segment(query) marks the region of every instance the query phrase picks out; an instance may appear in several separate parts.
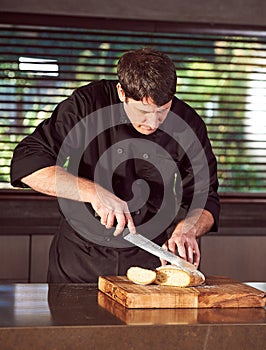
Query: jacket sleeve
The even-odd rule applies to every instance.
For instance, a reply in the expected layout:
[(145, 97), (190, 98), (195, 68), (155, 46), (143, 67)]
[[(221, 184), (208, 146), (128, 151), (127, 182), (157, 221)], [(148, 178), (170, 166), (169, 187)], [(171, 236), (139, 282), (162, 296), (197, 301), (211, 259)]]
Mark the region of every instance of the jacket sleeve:
[(205, 124), (199, 118), (198, 121), (197, 126), (194, 130), (194, 141), (190, 141), (190, 145), (181, 160), (179, 166), (181, 181), (181, 187), (176, 190), (181, 199), (180, 207), (183, 209), (183, 213), (193, 209), (199, 208), (208, 210), (213, 215), (214, 223), (211, 231), (217, 231), (219, 222), (220, 204), (218, 192), (217, 162), (209, 140)]
[[(11, 170), (10, 174), (11, 180), (11, 184), (16, 187), (28, 187), (20, 181), (22, 178), (40, 169), (58, 164), (63, 165), (67, 159), (69, 150), (64, 144), (66, 150), (62, 150), (61, 146), (69, 132), (82, 116), (85, 112), (82, 97), (76, 92), (59, 104), (58, 104), (50, 118), (47, 119), (40, 123), (32, 134), (23, 139), (16, 147), (14, 151), (11, 163)], [(78, 147), (78, 138), (73, 132), (71, 147)], [(57, 157), (60, 153), (60, 159)]]

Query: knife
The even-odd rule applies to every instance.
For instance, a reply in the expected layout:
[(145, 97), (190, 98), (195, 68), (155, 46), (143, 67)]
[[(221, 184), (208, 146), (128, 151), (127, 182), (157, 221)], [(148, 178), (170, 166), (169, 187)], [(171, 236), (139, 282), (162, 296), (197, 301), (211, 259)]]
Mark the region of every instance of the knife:
[(152, 254), (162, 259), (167, 261), (176, 266), (188, 272), (192, 272), (192, 273), (197, 270), (195, 266), (192, 264), (172, 253), (164, 249), (160, 246), (143, 236), (137, 233), (133, 234), (128, 231), (129, 230), (124, 230), (123, 237), (126, 240), (131, 243)]

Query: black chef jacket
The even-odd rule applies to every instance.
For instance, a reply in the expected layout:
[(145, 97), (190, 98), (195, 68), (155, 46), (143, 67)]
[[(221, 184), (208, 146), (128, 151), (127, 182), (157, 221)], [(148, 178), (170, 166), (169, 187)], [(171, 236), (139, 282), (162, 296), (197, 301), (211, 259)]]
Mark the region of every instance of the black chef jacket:
[[(217, 192), (218, 185), (216, 163), (207, 134), (206, 127), (202, 120), (192, 108), (182, 101), (174, 97), (171, 110), (162, 126), (155, 132), (148, 136), (138, 133), (131, 124), (118, 97), (116, 87), (117, 81), (100, 80), (79, 88), (68, 98), (57, 106), (51, 117), (40, 124), (33, 133), (25, 138), (15, 149), (11, 165), (11, 182), (13, 186), (25, 186), (20, 179), (36, 170), (53, 165), (67, 165), (68, 172), (97, 182), (127, 202), (138, 232), (142, 233), (159, 244), (163, 244), (178, 221), (190, 210), (196, 208), (203, 208), (211, 212), (215, 221), (213, 231), (217, 228), (219, 212), (219, 198)], [(124, 274), (128, 267), (137, 265), (149, 268), (154, 268), (159, 265), (159, 260), (153, 256), (129, 245), (122, 237), (113, 237), (112, 230), (107, 230), (99, 222), (91, 205), (84, 203), (59, 198), (59, 205), (62, 216), (62, 221), (58, 232), (55, 236), (50, 251), (49, 282), (95, 282), (99, 275)]]

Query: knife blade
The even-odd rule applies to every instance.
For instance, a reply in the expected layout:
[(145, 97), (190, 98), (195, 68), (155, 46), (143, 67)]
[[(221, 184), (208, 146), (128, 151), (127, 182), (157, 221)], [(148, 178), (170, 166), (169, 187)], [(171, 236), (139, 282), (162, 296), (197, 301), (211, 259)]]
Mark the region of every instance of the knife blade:
[(123, 233), (123, 238), (129, 242), (154, 255), (175, 265), (183, 270), (185, 270), (188, 272), (193, 272), (198, 269), (192, 264), (172, 253), (164, 249), (160, 246), (138, 233), (133, 234), (131, 233), (127, 230)]

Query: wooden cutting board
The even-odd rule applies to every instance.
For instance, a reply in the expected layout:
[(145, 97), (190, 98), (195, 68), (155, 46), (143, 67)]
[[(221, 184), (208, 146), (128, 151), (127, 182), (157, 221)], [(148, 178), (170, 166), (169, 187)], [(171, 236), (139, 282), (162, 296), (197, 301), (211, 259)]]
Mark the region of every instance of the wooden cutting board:
[(229, 308), (252, 307), (264, 307), (266, 299), (265, 293), (252, 287), (222, 276), (213, 276), (207, 277), (204, 285), (196, 287), (182, 288), (177, 287), (161, 286), (154, 284), (144, 286), (135, 284), (128, 280), (126, 276), (100, 276), (98, 282), (98, 289), (119, 303), (128, 308)]

